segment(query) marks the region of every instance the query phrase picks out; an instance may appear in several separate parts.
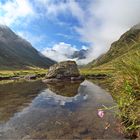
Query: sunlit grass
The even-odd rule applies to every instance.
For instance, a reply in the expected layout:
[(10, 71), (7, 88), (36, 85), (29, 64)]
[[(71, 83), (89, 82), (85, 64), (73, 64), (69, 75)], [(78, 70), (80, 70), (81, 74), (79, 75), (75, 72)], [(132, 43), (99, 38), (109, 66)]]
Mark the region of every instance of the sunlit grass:
[(22, 76), (29, 74), (44, 74), (48, 72), (48, 70), (46, 69), (31, 69), (29, 70), (0, 70), (0, 77), (8, 77), (17, 76), (21, 76), (24, 75)]
[(122, 56), (115, 59), (110, 62), (100, 66), (88, 69), (82, 69), (80, 70), (81, 74), (86, 75), (106, 74), (108, 74), (111, 76), (107, 78), (100, 80), (96, 80), (92, 81), (100, 85), (111, 92), (113, 97), (116, 101), (120, 110), (119, 114), (118, 114), (122, 120), (122, 124), (123, 123), (125, 127), (124, 127), (126, 134), (127, 134), (133, 137), (132, 135), (139, 135), (138, 132), (140, 132), (140, 46), (135, 50), (133, 50)]
[(137, 52), (133, 53), (133, 57), (128, 55), (128, 56), (123, 59), (122, 59), (115, 65), (116, 67), (115, 80), (113, 84), (114, 86), (114, 90), (113, 92), (117, 102), (120, 109), (121, 110), (120, 115), (123, 120), (123, 122), (126, 127), (126, 131), (131, 132), (140, 129), (140, 89), (140, 51), (135, 51)]
[(81, 76), (82, 75), (86, 75), (84, 76), (91, 75), (96, 75), (100, 74), (111, 75), (113, 73), (114, 69), (110, 68), (104, 68), (104, 69), (99, 67), (98, 68), (86, 69), (80, 69)]
[[(7, 81), (6, 79), (4, 80), (0, 80), (0, 84), (5, 84), (10, 83), (14, 81), (15, 82), (16, 82), (18, 81), (10, 80), (10, 78), (15, 77), (23, 77), (27, 75), (34, 75), (34, 74), (40, 77), (42, 75), (46, 75), (46, 74), (48, 71), (48, 69), (30, 69), (28, 70), (0, 70), (0, 78), (7, 78)], [(22, 80), (21, 78), (20, 81)]]

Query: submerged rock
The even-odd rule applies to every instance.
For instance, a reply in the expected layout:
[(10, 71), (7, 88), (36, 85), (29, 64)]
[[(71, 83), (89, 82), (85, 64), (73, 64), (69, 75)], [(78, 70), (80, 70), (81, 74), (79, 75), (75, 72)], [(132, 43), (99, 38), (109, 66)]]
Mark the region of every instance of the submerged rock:
[(43, 81), (48, 82), (55, 82), (63, 80), (73, 80), (71, 81), (80, 80), (84, 80), (84, 77), (80, 76), (80, 71), (79, 73), (78, 67), (75, 61), (65, 61), (58, 63), (50, 67), (48, 73), (46, 75), (46, 79)]

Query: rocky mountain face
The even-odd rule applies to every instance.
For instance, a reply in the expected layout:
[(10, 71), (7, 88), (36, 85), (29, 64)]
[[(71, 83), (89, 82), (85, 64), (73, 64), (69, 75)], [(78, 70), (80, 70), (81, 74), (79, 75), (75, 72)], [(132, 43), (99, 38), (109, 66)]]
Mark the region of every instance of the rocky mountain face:
[(82, 49), (78, 51), (75, 51), (71, 57), (73, 60), (74, 58), (81, 59), (85, 59), (88, 52), (88, 50), (86, 49)]
[(140, 48), (140, 24), (137, 24), (128, 31), (121, 36), (119, 40), (113, 43), (112, 44), (110, 49), (107, 53), (102, 55), (95, 60), (94, 60), (90, 63), (87, 65), (93, 67), (95, 66), (98, 66), (112, 61), (113, 60), (117, 59), (117, 58), (122, 56), (135, 49), (135, 50), (139, 50)]
[(55, 63), (54, 61), (46, 57), (41, 54), (34, 48), (32, 46), (29, 42), (15, 34), (11, 29), (6, 26), (0, 25), (0, 69), (22, 69), (30, 67), (34, 67), (47, 68)]

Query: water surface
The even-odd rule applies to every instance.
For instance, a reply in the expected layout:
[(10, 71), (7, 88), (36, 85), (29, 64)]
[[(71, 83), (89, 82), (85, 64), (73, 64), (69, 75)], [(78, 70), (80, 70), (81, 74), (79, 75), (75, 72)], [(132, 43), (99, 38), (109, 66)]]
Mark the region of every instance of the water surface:
[(3, 86), (0, 87), (0, 139), (31, 139), (35, 138), (40, 139), (79, 139), (83, 138), (88, 139), (119, 139), (123, 138), (122, 134), (118, 131), (118, 120), (115, 116), (114, 110), (105, 111), (105, 114), (103, 118), (99, 118), (96, 111), (104, 105), (108, 107), (116, 105), (115, 104), (110, 94), (104, 91), (104, 90), (90, 82), (85, 80), (85, 81), (81, 83), (77, 82), (75, 83), (67, 82), (48, 85), (41, 83), (41, 81), (29, 82), (14, 84), (7, 86), (7, 88)]

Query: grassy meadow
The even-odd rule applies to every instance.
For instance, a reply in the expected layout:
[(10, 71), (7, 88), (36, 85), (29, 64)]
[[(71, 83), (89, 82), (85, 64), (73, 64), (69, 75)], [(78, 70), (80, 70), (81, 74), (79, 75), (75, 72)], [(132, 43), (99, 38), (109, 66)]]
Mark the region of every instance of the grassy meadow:
[(48, 71), (48, 69), (47, 69), (33, 68), (35, 69), (31, 68), (33, 69), (23, 70), (0, 70), (0, 79), (3, 78), (8, 79), (6, 80), (2, 80), (1, 79), (0, 84), (10, 83), (8, 82), (12, 82), (14, 81), (10, 80), (10, 78), (15, 77), (23, 77), (27, 75), (35, 75), (33, 74), (40, 76), (38, 75), (42, 76), (40, 75), (45, 75)]
[(137, 136), (139, 137), (140, 135), (140, 47), (139, 49), (130, 51), (130, 52), (125, 55), (121, 56), (108, 63), (106, 63), (100, 66), (87, 69), (81, 69), (81, 74), (85, 75), (89, 75), (104, 74), (109, 75), (109, 77), (105, 79), (98, 80), (94, 80), (93, 82), (100, 85), (101, 86), (107, 90), (111, 92), (113, 97), (116, 101), (120, 110), (120, 113), (118, 114), (122, 120), (122, 124), (125, 126), (124, 129), (125, 133), (130, 137), (132, 136), (133, 138)]

